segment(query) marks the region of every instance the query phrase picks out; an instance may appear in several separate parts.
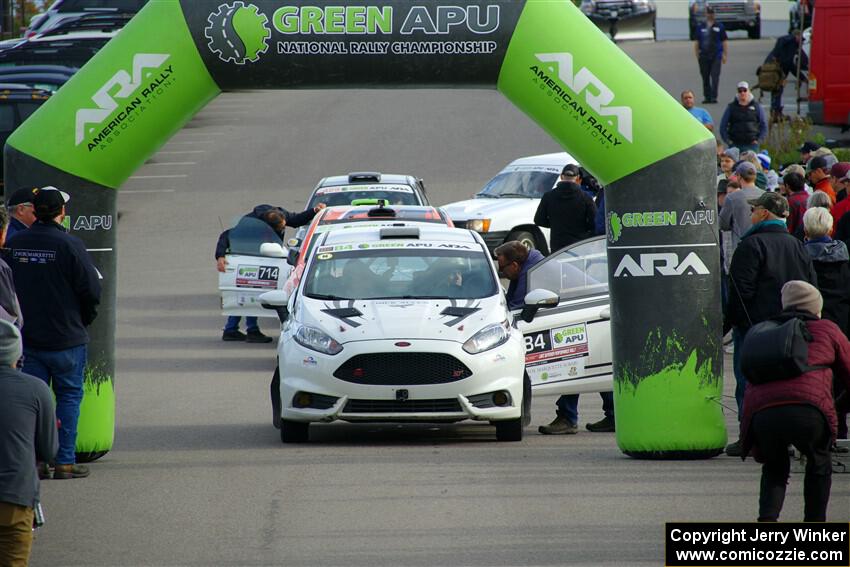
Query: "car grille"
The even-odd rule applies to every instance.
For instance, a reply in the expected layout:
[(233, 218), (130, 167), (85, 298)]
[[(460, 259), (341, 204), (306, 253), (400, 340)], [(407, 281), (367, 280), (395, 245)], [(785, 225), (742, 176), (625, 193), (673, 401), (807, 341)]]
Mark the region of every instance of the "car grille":
[(371, 385), (422, 385), (447, 383), (465, 379), (473, 374), (467, 367), (453, 356), (443, 353), (431, 353), (418, 352), (414, 353), (390, 353), (360, 354), (349, 359), (334, 372), (334, 376), (342, 381)]
[(401, 413), (458, 413), (462, 411), (460, 404), (456, 399), (407, 400), (403, 401), (395, 400), (366, 400), (350, 399), (345, 406), (342, 413), (360, 414)]
[(709, 4), (714, 8), (716, 16), (725, 15), (741, 15), (745, 13), (745, 3), (728, 3), (718, 2)]
[(597, 13), (602, 16), (609, 16), (612, 12), (616, 11), (618, 16), (621, 17), (630, 15), (634, 10), (632, 2), (628, 1), (622, 2), (607, 2), (603, 4), (598, 4)]

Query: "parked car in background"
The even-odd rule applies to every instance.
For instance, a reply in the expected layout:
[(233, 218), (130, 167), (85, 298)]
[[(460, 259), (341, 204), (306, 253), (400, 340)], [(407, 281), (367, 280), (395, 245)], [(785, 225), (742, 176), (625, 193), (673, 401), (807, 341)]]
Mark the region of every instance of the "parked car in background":
[(48, 35), (31, 38), (6, 49), (0, 50), (0, 67), (28, 65), (57, 65), (80, 68), (110, 40), (121, 30), (107, 32), (93, 32), (87, 31), (63, 33), (55, 36)]
[(429, 205), (425, 190), (424, 181), (420, 178), (404, 174), (386, 174), (378, 172), (353, 172), (346, 175), (342, 175), (326, 177), (320, 180), (309, 198), (306, 208), (312, 208), (321, 202), (329, 207), (341, 205), (350, 205), (352, 201), (362, 199), (383, 199), (390, 205)]
[(520, 158), (510, 163), (493, 178), (471, 199), (451, 203), (441, 207), (449, 214), (456, 227), (469, 229), (480, 233), (490, 252), (505, 241), (518, 240), (530, 248), (538, 249), (545, 254), (549, 254), (549, 229), (536, 226), (533, 220), (542, 195), (554, 187), (564, 166), (577, 161), (571, 156), (564, 152)]
[[(3, 83), (0, 76), (0, 148), (5, 146), (6, 141), (15, 129), (22, 123), (44, 103), (48, 100), (52, 93), (47, 90), (34, 88), (23, 85)], [(4, 176), (3, 160), (0, 160), (0, 192), (4, 185)]]
[(29, 38), (49, 30), (66, 21), (92, 14), (105, 14), (128, 13), (133, 14), (137, 12), (146, 4), (148, 0), (56, 0), (46, 12), (33, 19), (25, 33), (25, 37)]
[(716, 21), (721, 22), (727, 31), (746, 30), (750, 39), (759, 39), (761, 35), (761, 5), (759, 0), (689, 0), (689, 21), (690, 39), (695, 41), (697, 25), (705, 20), (705, 12), (706, 6), (711, 6), (714, 10)]
[(51, 65), (28, 65), (26, 66), (0, 67), (0, 83), (17, 84), (54, 93), (71, 78), (77, 70), (76, 68)]
[(656, 6), (654, 0), (582, 0), (580, 6), (581, 11), (601, 29), (610, 35), (613, 40), (619, 32), (646, 31), (652, 33), (652, 38), (656, 39)]

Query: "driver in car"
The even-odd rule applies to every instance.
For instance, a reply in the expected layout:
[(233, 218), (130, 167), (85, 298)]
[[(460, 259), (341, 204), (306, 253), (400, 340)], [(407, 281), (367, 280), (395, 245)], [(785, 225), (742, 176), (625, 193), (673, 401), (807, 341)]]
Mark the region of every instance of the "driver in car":
[[(249, 213), (243, 217), (256, 218), (266, 222), (282, 239), (287, 226), (296, 228), (310, 223), (317, 213), (327, 205), (320, 203), (313, 208), (297, 213), (292, 213), (283, 208), (266, 204), (258, 205)], [(263, 334), (259, 329), (257, 317), (246, 317), (246, 333), (240, 332), (239, 327), (241, 316), (228, 316), (222, 335), (222, 341), (242, 341), (252, 343), (265, 343), (272, 342), (272, 338)], [(215, 256), (217, 263), (217, 270), (222, 273), (226, 271), (227, 264), (225, 257), (230, 248), (229, 228), (220, 234), (216, 247)]]

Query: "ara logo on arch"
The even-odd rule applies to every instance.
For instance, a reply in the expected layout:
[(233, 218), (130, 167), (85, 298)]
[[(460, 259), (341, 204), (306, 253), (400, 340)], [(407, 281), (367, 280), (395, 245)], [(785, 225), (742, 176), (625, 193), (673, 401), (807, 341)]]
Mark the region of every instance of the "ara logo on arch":
[[(601, 116), (615, 118), (617, 131), (629, 142), (633, 142), (632, 127), (632, 109), (627, 106), (610, 106), (615, 97), (614, 92), (585, 66), (575, 72), (574, 68), (574, 59), (571, 53), (565, 52), (563, 53), (550, 53), (536, 54), (535, 56), (540, 62), (549, 64), (552, 71), (556, 72), (559, 80), (577, 95), (584, 93), (586, 103)], [(599, 123), (592, 126), (599, 128)], [(610, 119), (608, 125), (613, 125)]]
[[(85, 139), (87, 134), (94, 134), (97, 129), (93, 125), (99, 126), (119, 108), (118, 100), (125, 101), (123, 107), (113, 120), (108, 123), (89, 144), (89, 151), (107, 139), (125, 122), (134, 120), (137, 112), (148, 98), (172, 73), (171, 65), (155, 79), (151, 79), (153, 69), (158, 69), (170, 58), (170, 54), (150, 54), (142, 53), (134, 55), (130, 72), (123, 69), (116, 73), (90, 98), (98, 107), (81, 109), (76, 112), (75, 145), (79, 146)], [(144, 89), (138, 92), (143, 85)]]
[(667, 276), (698, 275), (710, 275), (710, 272), (703, 262), (695, 252), (691, 252), (680, 261), (679, 255), (675, 253), (656, 253), (640, 254), (637, 260), (629, 254), (625, 255), (614, 272), (614, 277), (651, 277), (656, 275)]

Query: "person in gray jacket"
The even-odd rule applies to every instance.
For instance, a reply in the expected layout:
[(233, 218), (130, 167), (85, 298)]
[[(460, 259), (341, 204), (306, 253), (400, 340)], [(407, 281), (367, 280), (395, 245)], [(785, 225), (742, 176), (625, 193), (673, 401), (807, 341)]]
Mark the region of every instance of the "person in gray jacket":
[(731, 231), (730, 254), (730, 259), (744, 234), (752, 227), (751, 216), (751, 206), (748, 201), (757, 199), (765, 192), (754, 185), (757, 174), (756, 168), (751, 162), (743, 161), (736, 166), (735, 174), (741, 186), (740, 190), (727, 195), (719, 215), (719, 221), (720, 231)]
[(28, 565), (33, 536), (34, 510), (39, 502), (39, 479), (35, 461), (52, 461), (58, 449), (58, 440), (55, 407), (51, 391), (43, 381), (16, 370), (15, 366), (22, 353), (22, 345), (20, 331), (10, 322), (0, 319), (0, 566)]

